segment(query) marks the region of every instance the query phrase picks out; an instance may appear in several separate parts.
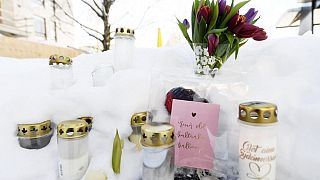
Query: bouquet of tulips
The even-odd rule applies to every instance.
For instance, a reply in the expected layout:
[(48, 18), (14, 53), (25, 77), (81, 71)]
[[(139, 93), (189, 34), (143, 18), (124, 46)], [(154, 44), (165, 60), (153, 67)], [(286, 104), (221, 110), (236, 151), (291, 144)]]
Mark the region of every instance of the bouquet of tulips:
[(208, 52), (204, 52), (210, 56), (214, 56), (216, 63), (212, 66), (215, 68), (220, 69), (223, 63), (234, 53), (236, 59), (238, 54), (239, 48), (247, 42), (247, 38), (252, 38), (257, 41), (261, 41), (267, 39), (267, 35), (263, 28), (258, 27), (254, 25), (260, 17), (256, 18), (257, 12), (254, 8), (249, 9), (247, 13), (243, 15), (239, 15), (239, 10), (251, 0), (241, 2), (235, 5), (233, 0), (232, 1), (231, 5), (227, 5), (226, 0), (211, 0), (195, 0), (193, 3), (191, 15), (191, 28), (192, 36), (190, 37), (187, 30), (190, 28), (190, 23), (186, 18), (182, 22), (178, 20), (178, 24), (181, 31), (191, 47), (191, 48), (195, 50), (193, 44), (206, 44)]

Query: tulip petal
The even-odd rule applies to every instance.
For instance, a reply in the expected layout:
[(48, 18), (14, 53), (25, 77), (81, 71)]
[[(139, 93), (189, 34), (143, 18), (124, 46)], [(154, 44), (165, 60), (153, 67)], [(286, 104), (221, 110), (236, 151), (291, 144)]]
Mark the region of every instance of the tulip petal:
[(219, 43), (219, 38), (214, 34), (210, 34), (208, 37), (208, 52), (211, 57), (213, 54), (214, 54), (217, 47)]
[(226, 0), (220, 0), (218, 1), (219, 11), (219, 15), (221, 15), (225, 13), (226, 7)]
[(246, 18), (246, 22), (251, 23), (256, 16), (258, 12), (259, 11), (255, 11), (255, 8), (250, 8), (246, 14), (244, 15)]

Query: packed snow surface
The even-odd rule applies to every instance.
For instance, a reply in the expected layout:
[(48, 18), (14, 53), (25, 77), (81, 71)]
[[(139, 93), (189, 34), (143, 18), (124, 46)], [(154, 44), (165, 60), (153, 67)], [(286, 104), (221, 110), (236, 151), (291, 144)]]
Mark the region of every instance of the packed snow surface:
[[(184, 78), (192, 75), (193, 53), (187, 45), (183, 45), (168, 48), (154, 49), (136, 49), (133, 57), (134, 68), (116, 72), (108, 81), (106, 86), (93, 88), (91, 72), (98, 66), (102, 64), (111, 64), (113, 59), (112, 51), (96, 54), (80, 55), (74, 59), (73, 69), (76, 83), (68, 88), (55, 90), (51, 88), (51, 72), (48, 63), (48, 59), (20, 59), (0, 58), (0, 110), (1, 127), (0, 134), (0, 179), (9, 180), (31, 179), (36, 180), (57, 180), (58, 168), (57, 138), (55, 133), (49, 145), (39, 150), (31, 150), (20, 148), (16, 135), (16, 124), (21, 123), (32, 123), (50, 119), (56, 124), (64, 120), (74, 119), (83, 116), (94, 116), (93, 129), (90, 133), (90, 165), (88, 171), (104, 171), (110, 179), (137, 180), (141, 175), (141, 155), (127, 139), (131, 132), (130, 118), (133, 113), (153, 109), (164, 110), (163, 104), (165, 92), (158, 89), (163, 84), (165, 90), (171, 87), (185, 85), (181, 82), (195, 79)], [(319, 49), (320, 39), (312, 36), (308, 36), (264, 41), (265, 42), (250, 42), (240, 50), (239, 57), (236, 61), (231, 57), (215, 78), (201, 84), (204, 95), (213, 102), (221, 105), (220, 124), (220, 131), (227, 135), (226, 141), (230, 160), (236, 159), (238, 126), (237, 117), (239, 103), (254, 100), (272, 102), (278, 105), (279, 122), (278, 129), (278, 154), (277, 179), (306, 180), (320, 179), (320, 130), (319, 112), (320, 101), (320, 76)], [(115, 176), (111, 167), (112, 143), (117, 128), (125, 143), (121, 164), (121, 172), (120, 176)], [(173, 74), (177, 77), (171, 79), (169, 84), (170, 75), (166, 78), (166, 74)]]

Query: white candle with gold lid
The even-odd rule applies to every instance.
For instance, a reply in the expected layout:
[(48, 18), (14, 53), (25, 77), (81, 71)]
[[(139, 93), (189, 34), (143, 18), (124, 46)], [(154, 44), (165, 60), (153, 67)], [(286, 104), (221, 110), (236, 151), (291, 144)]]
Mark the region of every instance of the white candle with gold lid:
[(241, 180), (250, 180), (254, 179), (267, 180), (276, 180), (276, 161), (277, 139), (276, 125), (278, 120), (277, 119), (277, 106), (273, 104), (264, 102), (249, 102), (247, 103), (243, 103), (239, 105), (239, 122), (240, 126), (239, 143), (239, 174)]

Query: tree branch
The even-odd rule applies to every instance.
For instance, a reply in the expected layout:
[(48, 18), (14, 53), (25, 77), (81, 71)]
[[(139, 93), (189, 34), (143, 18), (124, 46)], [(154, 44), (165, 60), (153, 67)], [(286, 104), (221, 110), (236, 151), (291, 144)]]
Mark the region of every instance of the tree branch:
[(104, 41), (95, 35), (89, 32), (85, 29), (83, 29), (88, 35), (96, 39), (102, 43)]
[(101, 7), (99, 6), (95, 0), (92, 0), (96, 6), (101, 12), (102, 14), (103, 12), (103, 11)]
[(87, 5), (96, 13), (98, 17), (103, 18), (103, 17), (91, 4), (84, 0), (80, 0)]
[(90, 30), (99, 34), (103, 35), (102, 33), (98, 31), (83, 24), (76, 19), (71, 15), (65, 11), (61, 5), (56, 2), (55, 4), (60, 8), (58, 9), (61, 9), (64, 13), (64, 14), (74, 21), (82, 27)]

